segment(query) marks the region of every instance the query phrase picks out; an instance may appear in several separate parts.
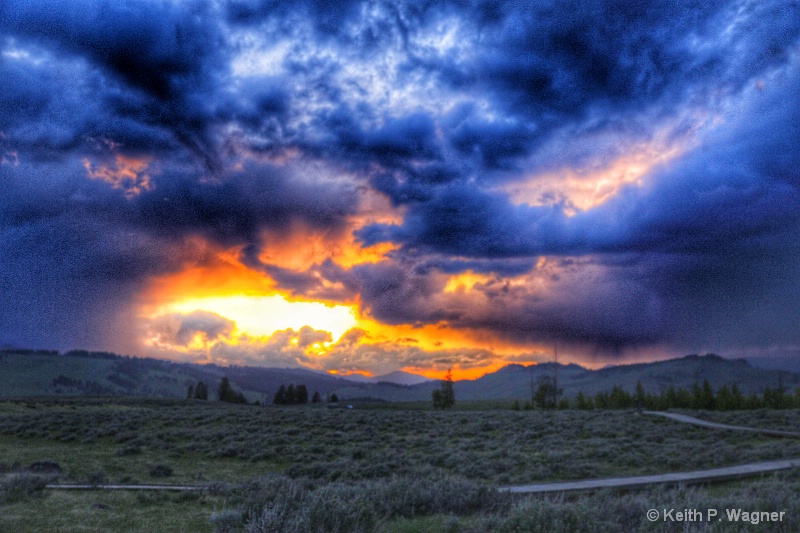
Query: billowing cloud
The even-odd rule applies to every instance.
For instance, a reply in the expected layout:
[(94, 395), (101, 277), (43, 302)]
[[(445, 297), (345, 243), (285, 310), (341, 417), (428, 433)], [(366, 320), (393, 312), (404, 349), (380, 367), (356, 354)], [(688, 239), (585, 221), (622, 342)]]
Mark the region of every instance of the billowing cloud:
[[(784, 2), (585, 2), (570, 11), (557, 2), (512, 5), (486, 1), (410, 3), (243, 0), (110, 2), (103, 0), (29, 2), (18, 0), (0, 6), (0, 343), (34, 347), (102, 349), (265, 365), (302, 365), (327, 370), (478, 368), (535, 355), (556, 341), (573, 357), (613, 357), (645, 352), (793, 350), (798, 344), (797, 274), (800, 267), (800, 149), (800, 6)], [(358, 314), (359, 328), (337, 340), (314, 324), (259, 336), (236, 330), (231, 318), (212, 308), (179, 314), (157, 311), (172, 300), (191, 299), (193, 289), (203, 294), (279, 294), (291, 300), (350, 306)], [(435, 346), (431, 330), (446, 335), (447, 346)]]
[(234, 322), (214, 313), (197, 311), (184, 315), (175, 313), (160, 316), (151, 321), (148, 334), (156, 345), (187, 348), (193, 345), (201, 348), (222, 338), (230, 336), (235, 326)]

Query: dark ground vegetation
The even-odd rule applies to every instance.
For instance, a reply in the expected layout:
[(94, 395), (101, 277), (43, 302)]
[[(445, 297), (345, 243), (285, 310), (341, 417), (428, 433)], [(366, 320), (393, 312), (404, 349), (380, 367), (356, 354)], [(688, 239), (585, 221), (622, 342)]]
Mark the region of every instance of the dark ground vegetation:
[[(195, 495), (129, 496), (138, 505), (156, 506), (173, 519), (177, 530), (193, 516), (208, 528), (223, 531), (316, 531), (429, 530), (565, 531), (594, 514), (598, 530), (649, 530), (642, 511), (647, 505), (686, 504), (693, 498), (712, 504), (739, 501), (772, 510), (790, 510), (794, 526), (800, 525), (797, 511), (800, 478), (786, 473), (783, 485), (777, 481), (744, 482), (721, 489), (663, 490), (623, 495), (601, 493), (576, 499), (514, 499), (495, 490), (498, 485), (688, 470), (800, 456), (800, 439), (778, 439), (751, 434), (709, 430), (622, 410), (517, 411), (459, 404), (451, 411), (358, 405), (353, 409), (329, 409), (322, 404), (288, 407), (235, 405), (219, 402), (104, 399), (38, 399), (0, 402), (0, 472), (3, 478), (2, 503), (6, 511), (0, 529), (24, 530), (36, 514), (32, 510), (50, 505), (77, 506), (83, 495), (64, 496), (41, 490), (41, 476), (66, 481), (129, 483), (185, 483), (209, 485), (212, 490)], [(800, 428), (800, 410), (756, 410), (739, 412), (701, 412), (694, 415), (727, 423), (777, 428)], [(50, 464), (51, 472), (37, 474), (28, 470), (34, 464)], [(101, 511), (90, 506), (89, 516)], [(571, 531), (592, 530), (589, 525)]]

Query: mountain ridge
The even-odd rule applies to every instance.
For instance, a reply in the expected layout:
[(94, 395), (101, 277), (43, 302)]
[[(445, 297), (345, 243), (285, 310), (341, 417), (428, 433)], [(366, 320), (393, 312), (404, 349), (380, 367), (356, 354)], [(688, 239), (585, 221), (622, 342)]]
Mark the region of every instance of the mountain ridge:
[[(0, 350), (0, 397), (52, 395), (117, 395), (124, 396), (185, 397), (188, 387), (203, 381), (214, 395), (222, 377), (227, 376), (234, 388), (242, 391), (250, 402), (270, 403), (280, 385), (304, 384), (311, 394), (318, 391), (324, 398), (336, 393), (341, 399), (370, 398), (388, 401), (429, 401), (433, 390), (439, 387), (439, 382), (401, 371), (358, 380), (303, 368), (279, 368), (207, 365), (125, 356), (104, 352), (74, 351), (60, 354), (51, 350)], [(573, 363), (568, 364), (546, 363), (531, 365), (510, 364), (476, 379), (454, 381), (456, 398), (463, 400), (530, 399), (532, 390), (544, 376), (553, 376), (557, 364), (559, 385), (565, 397), (573, 397), (579, 392), (590, 394), (609, 390), (616, 385), (632, 392), (640, 381), (647, 392), (660, 393), (669, 387), (690, 389), (693, 384), (707, 380), (716, 391), (723, 385), (736, 384), (744, 394), (759, 393), (780, 383), (790, 391), (800, 386), (800, 373), (755, 367), (743, 359), (727, 359), (714, 354), (692, 355), (646, 363), (623, 364), (592, 370)], [(387, 380), (391, 378), (409, 380), (405, 383)]]

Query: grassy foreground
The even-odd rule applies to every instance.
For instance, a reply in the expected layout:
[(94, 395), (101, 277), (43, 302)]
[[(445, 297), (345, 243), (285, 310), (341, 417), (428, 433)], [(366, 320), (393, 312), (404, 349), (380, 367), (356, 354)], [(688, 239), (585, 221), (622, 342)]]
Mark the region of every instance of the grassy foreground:
[[(132, 400), (42, 399), (0, 403), (0, 531), (487, 531), (586, 531), (623, 530), (669, 530), (670, 524), (648, 522), (646, 509), (664, 507), (733, 506), (788, 513), (782, 523), (756, 526), (750, 523), (688, 524), (689, 529), (714, 526), (713, 530), (738, 531), (738, 527), (793, 531), (800, 527), (800, 479), (794, 474), (709, 489), (663, 490), (623, 495), (601, 493), (576, 499), (514, 499), (493, 489), (496, 485), (689, 470), (788, 457), (800, 457), (800, 441), (701, 429), (627, 411), (566, 411), (454, 410), (450, 411), (236, 406), (207, 402)], [(66, 492), (42, 491), (28, 478), (45, 475), (63, 481), (131, 483), (211, 484), (212, 490), (200, 493)], [(738, 425), (764, 425), (764, 418), (788, 428), (800, 421), (798, 411), (752, 411), (733, 414)]]

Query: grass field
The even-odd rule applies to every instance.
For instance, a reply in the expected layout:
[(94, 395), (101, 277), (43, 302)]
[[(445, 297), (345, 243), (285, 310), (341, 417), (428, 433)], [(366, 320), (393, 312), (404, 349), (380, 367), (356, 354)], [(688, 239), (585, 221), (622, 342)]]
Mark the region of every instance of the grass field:
[[(11, 487), (22, 471), (36, 463), (59, 464), (58, 481), (129, 483), (212, 484), (213, 490), (201, 493), (61, 492), (32, 490), (13, 497), (10, 489), (0, 493), (0, 531), (236, 531), (344, 531), (495, 530), (538, 530), (524, 520), (541, 520), (541, 531), (569, 531), (559, 516), (583, 521), (592, 509), (607, 514), (620, 505), (631, 507), (619, 516), (636, 515), (644, 522), (621, 523), (615, 511), (604, 519), (610, 524), (647, 530), (646, 504), (687, 503), (693, 498), (715, 504), (759, 505), (791, 512), (791, 530), (797, 530), (800, 481), (790, 472), (782, 482), (768, 480), (687, 492), (676, 489), (626, 495), (599, 494), (568, 501), (540, 500), (518, 501), (493, 490), (498, 485), (688, 470), (800, 456), (800, 441), (702, 429), (629, 411), (513, 411), (475, 404), (450, 411), (416, 409), (295, 407), (238, 406), (209, 402), (137, 400), (39, 399), (0, 402), (0, 473)], [(702, 418), (741, 425), (796, 429), (800, 411), (752, 411), (735, 413), (692, 413)], [(752, 491), (756, 483), (764, 484), (757, 494)], [(786, 494), (782, 487), (796, 487)]]

